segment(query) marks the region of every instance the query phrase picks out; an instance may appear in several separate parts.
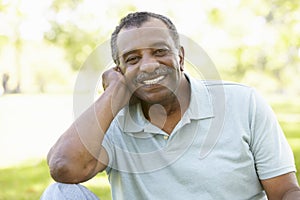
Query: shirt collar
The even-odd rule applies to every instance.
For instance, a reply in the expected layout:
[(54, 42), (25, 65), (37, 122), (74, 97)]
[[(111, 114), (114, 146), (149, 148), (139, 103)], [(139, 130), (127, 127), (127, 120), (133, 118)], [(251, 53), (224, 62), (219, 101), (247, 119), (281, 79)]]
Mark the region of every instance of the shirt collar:
[(207, 87), (204, 81), (198, 80), (195, 79), (187, 75), (186, 76), (190, 83), (191, 89), (191, 97), (190, 104), (186, 112), (190, 119), (204, 119), (214, 117), (213, 110), (212, 101), (211, 96)]
[[(199, 120), (214, 117), (213, 112), (213, 108), (211, 98), (209, 91), (203, 81), (197, 80), (185, 74), (187, 79), (190, 83), (191, 91), (191, 97), (189, 107), (184, 115), (182, 120)], [(144, 117), (141, 106), (140, 104), (133, 105), (127, 106), (123, 109), (120, 112), (117, 116), (117, 121), (120, 127), (123, 132), (129, 132), (134, 133), (148, 131), (146, 132), (159, 133), (162, 131), (159, 128), (153, 125)]]

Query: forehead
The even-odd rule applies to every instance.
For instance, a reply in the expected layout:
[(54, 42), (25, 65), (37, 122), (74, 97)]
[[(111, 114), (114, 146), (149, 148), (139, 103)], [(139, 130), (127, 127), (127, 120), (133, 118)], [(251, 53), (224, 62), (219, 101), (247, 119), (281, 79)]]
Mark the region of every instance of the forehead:
[(131, 27), (126, 29), (122, 29), (118, 35), (117, 43), (118, 51), (119, 55), (123, 55), (125, 53), (138, 49), (151, 48), (157, 46), (158, 44), (161, 45), (165, 44), (171, 47), (175, 47), (174, 42), (170, 34), (170, 30), (167, 27), (161, 20), (157, 19), (152, 19), (142, 24), (143, 25), (139, 28), (135, 27)]

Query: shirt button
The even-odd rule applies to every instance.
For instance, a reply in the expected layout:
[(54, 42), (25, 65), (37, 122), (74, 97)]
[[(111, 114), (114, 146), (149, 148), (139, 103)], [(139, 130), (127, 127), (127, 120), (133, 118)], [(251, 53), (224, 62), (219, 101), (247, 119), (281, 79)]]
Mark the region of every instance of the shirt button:
[(166, 135), (164, 137), (165, 141), (166, 140), (170, 137)]

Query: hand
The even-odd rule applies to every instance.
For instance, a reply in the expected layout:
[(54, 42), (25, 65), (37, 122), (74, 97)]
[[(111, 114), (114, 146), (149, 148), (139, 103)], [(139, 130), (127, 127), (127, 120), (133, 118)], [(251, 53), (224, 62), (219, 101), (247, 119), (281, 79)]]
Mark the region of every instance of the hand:
[(104, 90), (105, 90), (110, 86), (114, 87), (115, 84), (122, 83), (125, 85), (125, 79), (122, 73), (120, 68), (117, 66), (112, 68), (111, 68), (104, 72), (102, 76), (102, 85)]
[(102, 76), (102, 85), (105, 93), (109, 93), (111, 96), (111, 105), (113, 109), (113, 113), (115, 114), (120, 110), (126, 105), (128, 104), (130, 99), (132, 96), (132, 92), (128, 89), (125, 78), (120, 68), (121, 67), (116, 66), (116, 67), (111, 68), (104, 72)]

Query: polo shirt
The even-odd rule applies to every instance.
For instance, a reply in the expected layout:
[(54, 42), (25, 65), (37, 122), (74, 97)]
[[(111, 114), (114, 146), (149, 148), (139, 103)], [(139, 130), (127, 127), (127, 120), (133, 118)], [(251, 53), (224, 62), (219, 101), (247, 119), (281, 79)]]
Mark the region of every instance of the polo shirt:
[(144, 116), (140, 104), (128, 106), (121, 110), (112, 122), (106, 134), (102, 144), (108, 153), (109, 163), (106, 169), (111, 186), (112, 198), (116, 200), (129, 199), (134, 200), (149, 199), (153, 200), (164, 199), (202, 199), (206, 200), (251, 199), (256, 200), (267, 199), (260, 180), (271, 178), (296, 170), (292, 152), (273, 112), (270, 107), (258, 93), (255, 89), (241, 84), (218, 81), (209, 81), (197, 80), (187, 75), (191, 89), (191, 95), (189, 107), (170, 135), (152, 124)]

